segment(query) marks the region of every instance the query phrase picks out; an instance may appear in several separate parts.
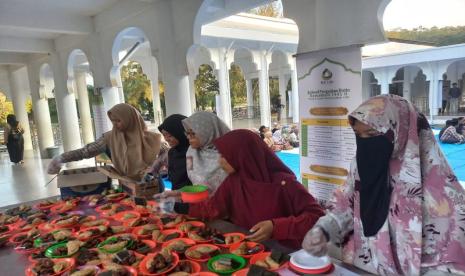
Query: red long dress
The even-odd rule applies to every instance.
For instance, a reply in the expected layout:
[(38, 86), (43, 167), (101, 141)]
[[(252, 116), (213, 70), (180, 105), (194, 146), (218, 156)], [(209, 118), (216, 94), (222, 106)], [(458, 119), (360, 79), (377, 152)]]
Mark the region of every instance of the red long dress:
[(239, 226), (249, 229), (259, 222), (267, 220), (272, 220), (274, 226), (272, 238), (284, 245), (293, 248), (300, 248), (304, 236), (324, 212), (316, 201), (300, 183), (296, 180), (295, 176), (255, 133), (247, 130), (235, 130), (217, 139), (214, 143), (220, 153), (232, 166), (236, 172), (228, 176), (211, 199), (204, 202), (190, 205), (189, 215), (195, 217), (207, 220), (214, 219), (226, 219)]

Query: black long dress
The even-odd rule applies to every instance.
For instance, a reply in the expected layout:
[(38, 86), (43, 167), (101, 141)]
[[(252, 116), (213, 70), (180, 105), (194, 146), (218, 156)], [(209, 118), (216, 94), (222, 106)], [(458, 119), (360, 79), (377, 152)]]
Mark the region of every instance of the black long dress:
[(14, 163), (18, 163), (23, 160), (24, 148), (24, 139), (22, 134), (13, 134), (14, 130), (14, 129), (10, 128), (9, 130), (7, 143), (7, 147), (10, 159), (10, 161)]

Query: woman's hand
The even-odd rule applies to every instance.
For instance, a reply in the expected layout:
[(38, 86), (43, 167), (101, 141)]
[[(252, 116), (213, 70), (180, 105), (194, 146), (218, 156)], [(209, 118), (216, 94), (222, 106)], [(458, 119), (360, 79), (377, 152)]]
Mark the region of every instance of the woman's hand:
[(327, 245), (328, 241), (321, 227), (317, 226), (311, 229), (306, 235), (302, 244), (303, 249), (304, 249), (309, 253), (315, 256), (321, 256), (326, 255), (328, 250), (328, 246)]
[(272, 237), (274, 226), (272, 221), (271, 220), (267, 220), (258, 223), (251, 228), (250, 230), (253, 234), (246, 237), (248, 239), (255, 242), (261, 242), (269, 239)]

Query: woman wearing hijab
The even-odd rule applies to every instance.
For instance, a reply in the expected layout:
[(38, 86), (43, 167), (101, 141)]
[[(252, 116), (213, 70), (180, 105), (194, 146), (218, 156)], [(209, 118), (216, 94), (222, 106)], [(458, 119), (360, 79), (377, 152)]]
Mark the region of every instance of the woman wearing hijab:
[(212, 141), (222, 136), (230, 131), (226, 124), (213, 113), (201, 111), (195, 113), (182, 121), (183, 126), (190, 145), (187, 151), (186, 156), (187, 173), (191, 181), (194, 185), (199, 184), (206, 185), (209, 189), (210, 194), (212, 196), (227, 176), (218, 163), (220, 155)]
[(212, 198), (205, 202), (189, 205), (189, 216), (205, 219), (229, 219), (232, 223), (250, 230), (251, 234), (247, 238), (256, 242), (272, 239), (277, 240), (284, 245), (293, 248), (299, 248), (304, 237), (307, 232), (324, 212), (315, 200), (302, 185), (297, 181), (295, 176), (256, 134), (248, 130), (234, 130), (217, 139), (214, 143), (221, 155), (220, 163), (222, 167), (229, 175)]
[(117, 172), (139, 182), (160, 152), (161, 142), (161, 135), (147, 131), (147, 128), (141, 115), (135, 108), (128, 104), (122, 103), (114, 106), (107, 113), (113, 125), (112, 130), (106, 133), (99, 139), (95, 142), (91, 143), (80, 149), (66, 152), (54, 158), (48, 168), (48, 174), (55, 174), (59, 172), (63, 163), (85, 159), (94, 157), (102, 153), (109, 152), (111, 160)]
[(10, 161), (16, 164), (20, 163), (24, 163), (23, 161), (24, 147), (24, 140), (23, 136), (24, 130), (16, 119), (16, 115), (10, 114), (7, 117), (7, 124), (4, 130), (4, 140), (7, 147), (8, 153), (9, 153)]
[(331, 211), (321, 218), (307, 235), (303, 243), (303, 248), (315, 255), (326, 254), (328, 240), (336, 244), (344, 244), (343, 255), (345, 261), (372, 273), (388, 275), (418, 275), (426, 273), (430, 275), (441, 275), (449, 273), (465, 274), (465, 193), (448, 164), (437, 143), (426, 118), (414, 108), (412, 104), (400, 97), (393, 95), (383, 95), (369, 99), (348, 116), (356, 135), (357, 146), (356, 157), (352, 165), (346, 184), (334, 192)]

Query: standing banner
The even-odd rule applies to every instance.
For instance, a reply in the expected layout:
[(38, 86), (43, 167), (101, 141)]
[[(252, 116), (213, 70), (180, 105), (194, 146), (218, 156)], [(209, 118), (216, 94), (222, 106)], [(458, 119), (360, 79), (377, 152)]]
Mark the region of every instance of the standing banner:
[(299, 75), (299, 105), (301, 132), (300, 166), (302, 181), (309, 191), (325, 207), (333, 190), (344, 184), (349, 172), (350, 164), (354, 157), (356, 148), (355, 136), (348, 122), (348, 114), (361, 104), (362, 100), (361, 55), (361, 50), (359, 46), (347, 46), (302, 54), (298, 54), (296, 58), (297, 68)]

